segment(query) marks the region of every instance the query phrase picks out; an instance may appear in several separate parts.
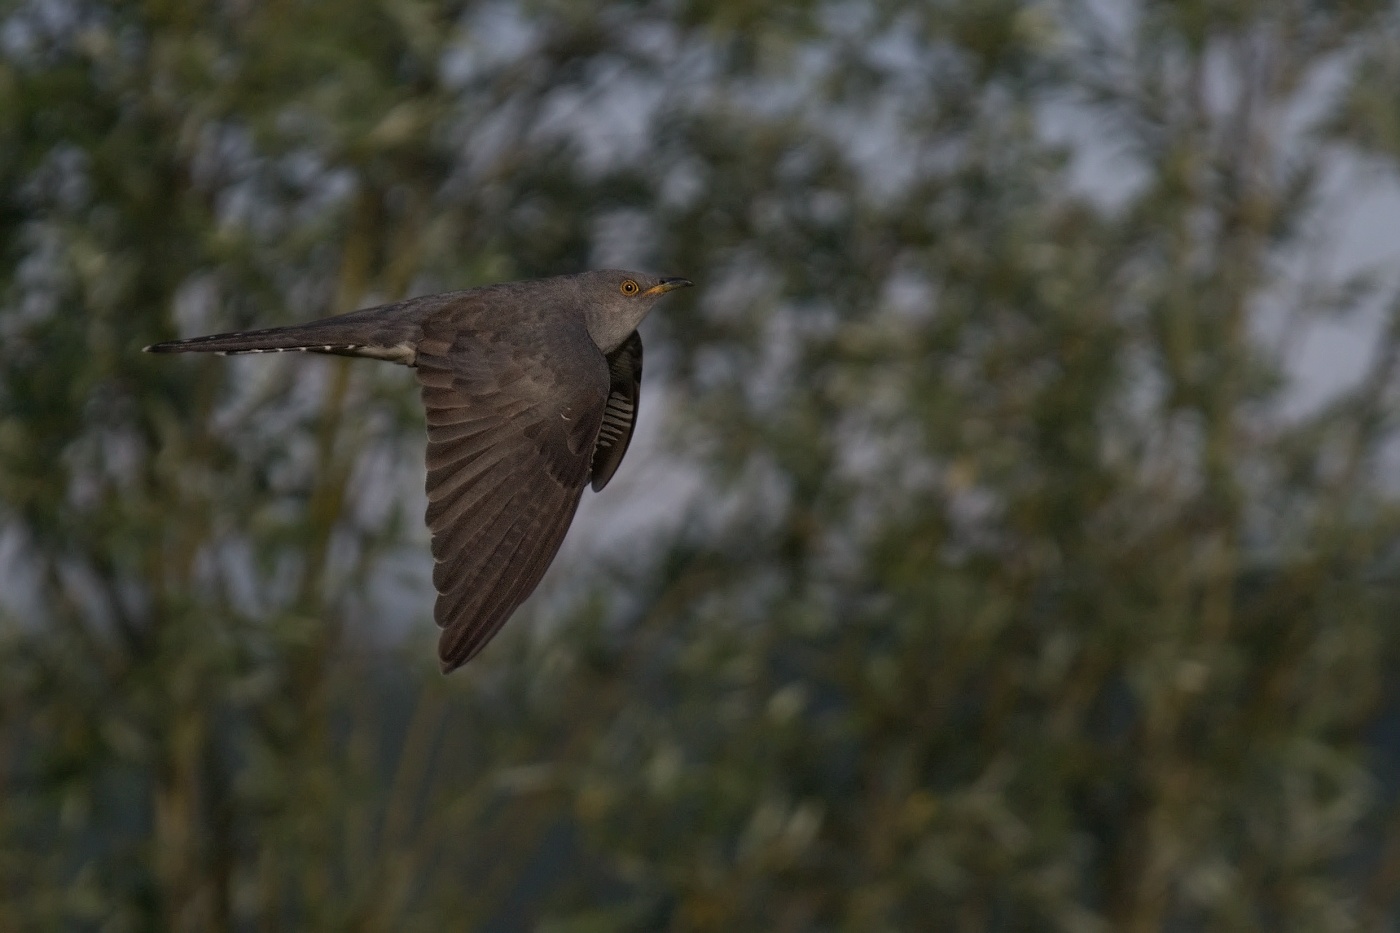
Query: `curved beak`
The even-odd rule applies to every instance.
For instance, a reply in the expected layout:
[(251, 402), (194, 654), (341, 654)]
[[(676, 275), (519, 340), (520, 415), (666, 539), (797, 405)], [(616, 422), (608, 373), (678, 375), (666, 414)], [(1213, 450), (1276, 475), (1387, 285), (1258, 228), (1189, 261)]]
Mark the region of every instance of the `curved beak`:
[(688, 279), (677, 277), (667, 277), (661, 279), (659, 283), (646, 291), (642, 294), (649, 296), (658, 296), (673, 290), (693, 286), (693, 283)]

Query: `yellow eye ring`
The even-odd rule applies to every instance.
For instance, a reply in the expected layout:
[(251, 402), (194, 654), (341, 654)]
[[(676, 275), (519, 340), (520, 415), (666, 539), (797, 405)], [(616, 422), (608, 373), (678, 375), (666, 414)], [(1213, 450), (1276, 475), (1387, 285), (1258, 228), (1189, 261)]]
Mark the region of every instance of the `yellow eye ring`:
[(625, 279), (620, 286), (620, 290), (624, 295), (631, 296), (638, 294), (640, 290), (638, 283), (631, 279)]

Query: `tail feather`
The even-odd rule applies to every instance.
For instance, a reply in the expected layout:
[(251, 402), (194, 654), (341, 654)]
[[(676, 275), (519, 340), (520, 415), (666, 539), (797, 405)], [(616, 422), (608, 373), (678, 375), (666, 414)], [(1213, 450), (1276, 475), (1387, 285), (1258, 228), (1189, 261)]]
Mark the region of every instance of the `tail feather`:
[(375, 308), (302, 324), (196, 337), (157, 343), (144, 348), (146, 352), (162, 353), (209, 352), (223, 355), (295, 351), (367, 357), (412, 365), (416, 355), (416, 343), (422, 331), (413, 317), (388, 313), (396, 309)]
[(226, 354), (290, 351), (332, 352), (350, 351), (364, 344), (345, 340), (346, 335), (326, 333), (320, 328), (314, 329), (304, 326), (290, 326), (211, 335), (157, 343), (144, 348), (147, 353), (212, 352)]

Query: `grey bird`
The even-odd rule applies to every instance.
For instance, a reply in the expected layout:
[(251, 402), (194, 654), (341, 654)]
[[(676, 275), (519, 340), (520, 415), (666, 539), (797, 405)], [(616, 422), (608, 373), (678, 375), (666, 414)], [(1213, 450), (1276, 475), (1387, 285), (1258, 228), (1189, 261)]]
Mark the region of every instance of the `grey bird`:
[(440, 661), (445, 674), (473, 659), (537, 586), (561, 545), (587, 483), (600, 491), (615, 473), (627, 449), (637, 414), (643, 349), (637, 328), (659, 297), (691, 281), (618, 270), (602, 270), (419, 297), (297, 325), (176, 340), (145, 347), (149, 353), (210, 352), (225, 354), (297, 351), (367, 357), (415, 367), (428, 422), (426, 523), (431, 531)]

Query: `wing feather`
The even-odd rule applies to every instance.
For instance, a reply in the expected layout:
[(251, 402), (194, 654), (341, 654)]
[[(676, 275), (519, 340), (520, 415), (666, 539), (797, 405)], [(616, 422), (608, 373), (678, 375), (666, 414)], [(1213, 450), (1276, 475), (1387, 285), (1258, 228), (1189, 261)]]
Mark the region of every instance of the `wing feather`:
[[(502, 519), (512, 514), (519, 496), (518, 489), (513, 489), (512, 475), (503, 472), (498, 482), (463, 500), (458, 518), (440, 523), (441, 531), (434, 533), (435, 583), (441, 593), (451, 592), (476, 583), (479, 573), (492, 567), (491, 549), (508, 533), (510, 525)], [(450, 558), (463, 553), (488, 556), (466, 567)]]
[(538, 584), (561, 545), (589, 477), (607, 409), (612, 378), (609, 364), (581, 327), (563, 326), (518, 336), (504, 330), (456, 329), (429, 323), (417, 355), (418, 372), (428, 423), (427, 523), (431, 532), (437, 602), (433, 616), (443, 631), (438, 648), (444, 672), (456, 668), (478, 653)]
[(545, 516), (549, 523), (539, 529), (538, 540), (553, 542), (549, 547), (526, 550), (523, 545), (511, 553), (508, 565), (512, 570), (502, 582), (502, 590), (497, 597), (498, 607), (486, 607), (480, 616), (489, 621), (474, 627), (445, 627), (439, 646), (440, 657), (472, 657), (497, 633), (508, 617), (512, 608), (522, 602), (536, 587), (558, 551), (575, 512), (581, 493), (581, 489), (564, 502), (535, 502), (525, 507)]
[(601, 427), (592, 459), (592, 487), (596, 493), (605, 487), (620, 464), (629, 446), (638, 409), (643, 355), (642, 344), (639, 334), (634, 331), (607, 359), (609, 370), (609, 393), (603, 414)]

